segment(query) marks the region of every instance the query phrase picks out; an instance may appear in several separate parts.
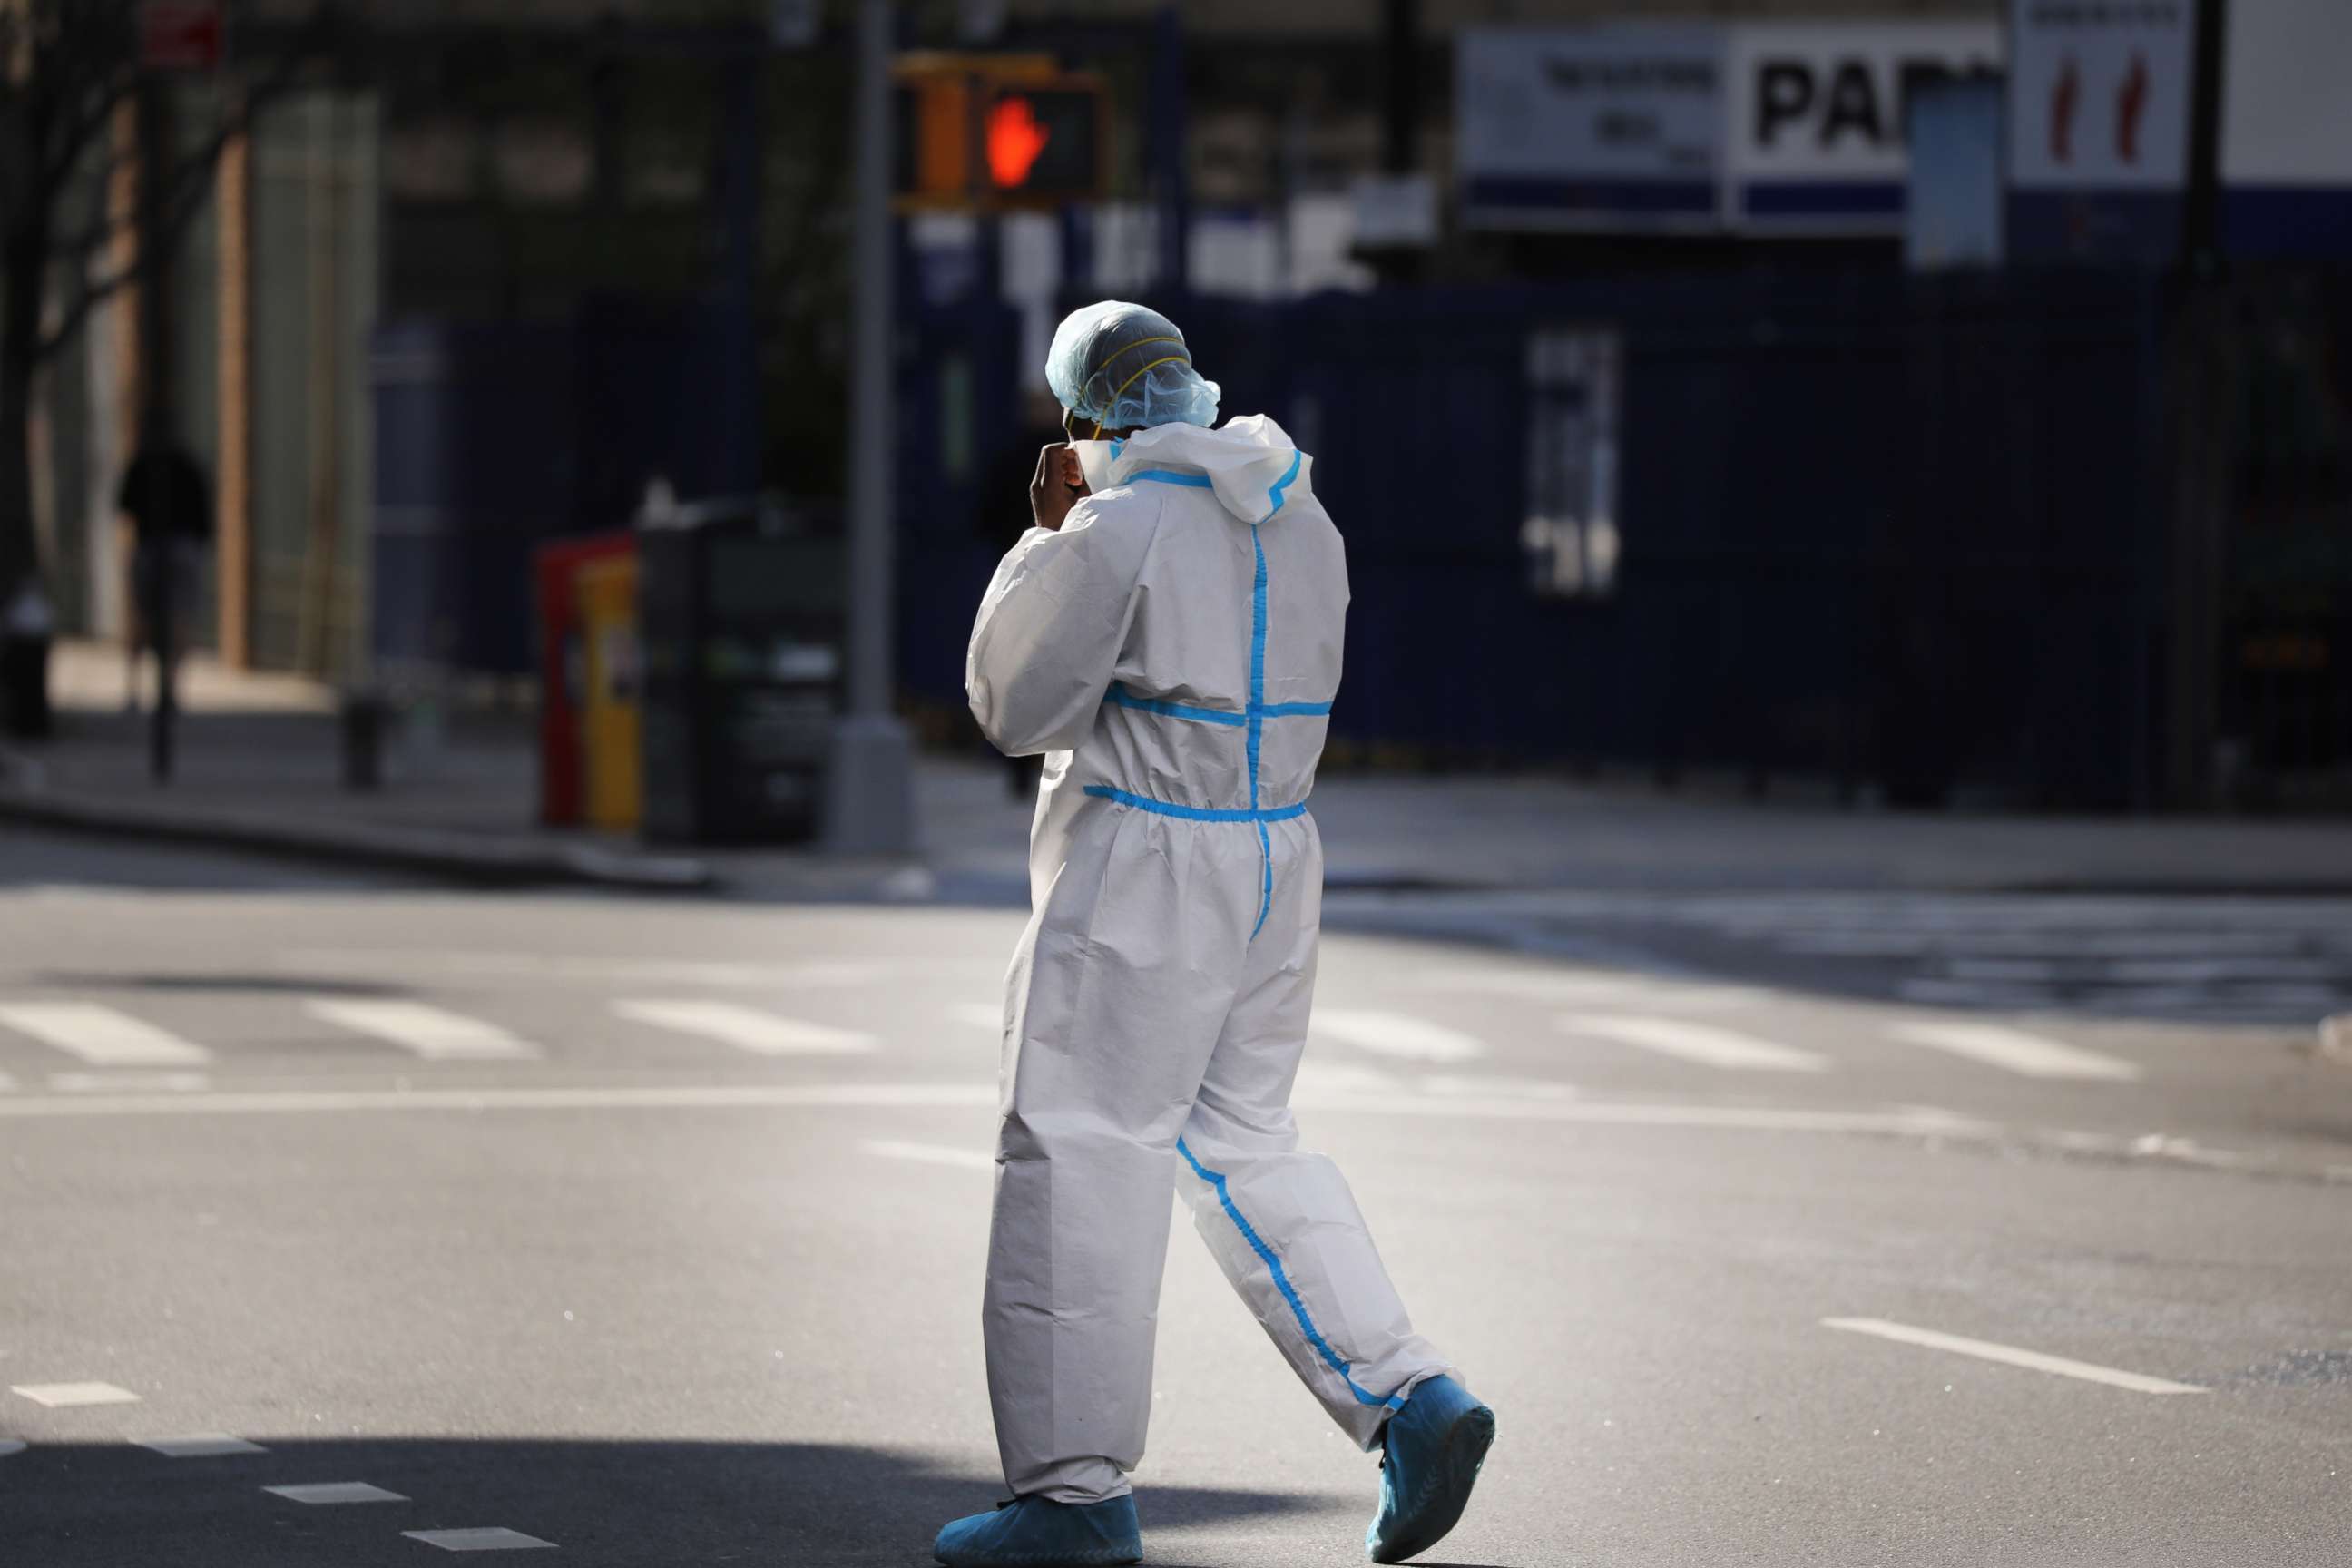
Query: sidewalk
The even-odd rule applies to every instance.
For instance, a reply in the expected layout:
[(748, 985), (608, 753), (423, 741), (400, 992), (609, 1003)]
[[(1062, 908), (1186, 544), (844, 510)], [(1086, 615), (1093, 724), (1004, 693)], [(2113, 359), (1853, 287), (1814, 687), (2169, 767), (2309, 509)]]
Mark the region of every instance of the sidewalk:
[[(0, 755), (0, 819), (332, 859), (473, 881), (709, 890), (769, 900), (908, 900), (1015, 904), (1025, 900), (1028, 803), (1012, 797), (1001, 763), (925, 757), (915, 780), (922, 847), (907, 861), (849, 860), (806, 849), (651, 851), (625, 838), (538, 826), (532, 723), (515, 713), (459, 713), (430, 750), (404, 738), (388, 748), (385, 788), (359, 794), (340, 787), (332, 694), (296, 677), (246, 675), (195, 659), (185, 672), (177, 779), (163, 789), (147, 780), (144, 719), (123, 711), (121, 654), (98, 645), (65, 644), (57, 656), (59, 735), (48, 744)], [(2352, 891), (2352, 823), (2200, 818), (2013, 817), (1901, 814), (1713, 800), (1583, 785), (1539, 776), (1328, 775), (1313, 799), (1335, 889), (1842, 890), (2307, 893)]]

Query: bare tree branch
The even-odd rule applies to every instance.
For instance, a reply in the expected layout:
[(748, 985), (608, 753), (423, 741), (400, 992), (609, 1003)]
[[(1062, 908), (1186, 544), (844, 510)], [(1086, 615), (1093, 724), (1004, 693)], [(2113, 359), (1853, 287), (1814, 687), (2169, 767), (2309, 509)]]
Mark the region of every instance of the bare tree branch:
[[(291, 41), (266, 75), (240, 88), (230, 109), (202, 146), (172, 164), (158, 204), (163, 210), (152, 253), (144, 248), (131, 264), (93, 282), (85, 278), (49, 331), (36, 341), (31, 351), (36, 363), (47, 360), (78, 331), (94, 310), (108, 298), (140, 280), (152, 268), (156, 255), (173, 252), (206, 202), (220, 153), (232, 140), (249, 132), (258, 113), (293, 89), (326, 33), (332, 8), (321, 8), (310, 26)], [(99, 222), (84, 233), (92, 247), (124, 221), (102, 212)]]
[(89, 143), (106, 129), (118, 108), (135, 89), (136, 74), (127, 68), (95, 84), (74, 84), (81, 89), (78, 100), (58, 123), (58, 128), (46, 132), (37, 177), (44, 193), (54, 193), (70, 178)]

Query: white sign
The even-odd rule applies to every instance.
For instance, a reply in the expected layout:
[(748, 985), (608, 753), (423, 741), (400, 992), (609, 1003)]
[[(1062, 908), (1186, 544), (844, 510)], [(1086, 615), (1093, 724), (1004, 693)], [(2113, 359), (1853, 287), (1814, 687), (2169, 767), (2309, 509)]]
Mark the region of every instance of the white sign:
[(1584, 28), (1465, 28), (1457, 47), (1457, 157), (1467, 222), (1483, 226), (1633, 227), (1712, 226), (1717, 220), (1722, 122), (1720, 33), (1711, 26), (1640, 24)]
[(1919, 271), (1999, 266), (2002, 258), (2003, 201), (2001, 155), (2004, 101), (2003, 84), (1990, 78), (1952, 78), (1922, 85), (1910, 96), (1907, 135), (1909, 159), (1905, 231), (1906, 266)]
[(2011, 186), (2022, 191), (2176, 191), (2185, 185), (2195, 0), (2011, 0), (2009, 161)]
[(1424, 174), (1364, 175), (1356, 181), (1352, 191), (1356, 225), (1355, 242), (1363, 247), (1424, 247), (1433, 245), (1439, 237), (1439, 213), (1435, 181)]
[(2224, 185), (2352, 187), (2352, 15), (2343, 0), (2235, 0), (2227, 16), (2220, 171)]
[(1732, 28), (1727, 51), (1730, 173), (1735, 182), (1810, 184), (1853, 181), (1899, 188), (1905, 175), (1907, 106), (1914, 90), (1927, 81), (1993, 75), (2001, 68), (2001, 36), (1998, 23), (1990, 22), (1759, 25)]

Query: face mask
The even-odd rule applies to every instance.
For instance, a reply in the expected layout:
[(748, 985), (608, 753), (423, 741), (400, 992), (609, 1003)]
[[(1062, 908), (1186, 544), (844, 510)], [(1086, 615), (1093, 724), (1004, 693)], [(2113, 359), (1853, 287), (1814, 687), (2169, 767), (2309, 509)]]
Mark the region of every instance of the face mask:
[(1097, 491), (1108, 488), (1108, 476), (1114, 458), (1113, 447), (1117, 444), (1109, 440), (1074, 440), (1069, 443), (1070, 449), (1076, 455), (1081, 471), (1089, 490)]

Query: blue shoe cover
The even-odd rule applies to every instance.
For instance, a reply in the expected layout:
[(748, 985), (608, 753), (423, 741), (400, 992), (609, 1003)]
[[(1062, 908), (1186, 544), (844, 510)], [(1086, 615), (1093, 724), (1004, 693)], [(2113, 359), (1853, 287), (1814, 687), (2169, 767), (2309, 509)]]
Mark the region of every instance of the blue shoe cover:
[(1398, 1563), (1435, 1545), (1460, 1520), (1495, 1434), (1495, 1415), (1451, 1377), (1440, 1375), (1419, 1384), (1386, 1426), (1381, 1508), (1366, 1536), (1366, 1550), (1372, 1562)]
[(1139, 1563), (1142, 1554), (1136, 1508), (1131, 1494), (1090, 1504), (1063, 1504), (1033, 1495), (999, 1505), (994, 1511), (957, 1520), (942, 1529), (933, 1548), (936, 1560), (950, 1568), (1087, 1568)]

